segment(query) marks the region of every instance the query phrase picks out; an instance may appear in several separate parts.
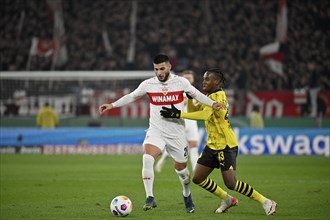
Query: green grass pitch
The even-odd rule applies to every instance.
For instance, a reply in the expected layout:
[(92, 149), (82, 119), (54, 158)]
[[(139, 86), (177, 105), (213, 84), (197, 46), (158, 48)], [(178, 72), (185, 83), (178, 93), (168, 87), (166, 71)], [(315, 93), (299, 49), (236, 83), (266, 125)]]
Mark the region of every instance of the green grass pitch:
[[(142, 207), (145, 201), (145, 194), (141, 177), (142, 155), (0, 155), (1, 169), (0, 219), (116, 219), (109, 211), (109, 203), (116, 195), (127, 195), (133, 202), (133, 212), (124, 219), (194, 219), (198, 220), (211, 219), (234, 220), (249, 219), (266, 219), (270, 218), (283, 219), (330, 219), (329, 188), (329, 157), (315, 156), (246, 156), (240, 155), (237, 160), (238, 164), (237, 178), (248, 183), (258, 191), (278, 202), (277, 214), (273, 217), (266, 216), (260, 204), (235, 192), (229, 192), (239, 199), (239, 204), (224, 214), (218, 214), (212, 213), (221, 202), (210, 193), (193, 184), (191, 185), (192, 195), (196, 208), (195, 214), (186, 214), (184, 208), (181, 185), (169, 159), (162, 173), (155, 175), (154, 194), (159, 207), (149, 211), (143, 211)], [(218, 170), (214, 170), (211, 176), (223, 189), (224, 185)]]

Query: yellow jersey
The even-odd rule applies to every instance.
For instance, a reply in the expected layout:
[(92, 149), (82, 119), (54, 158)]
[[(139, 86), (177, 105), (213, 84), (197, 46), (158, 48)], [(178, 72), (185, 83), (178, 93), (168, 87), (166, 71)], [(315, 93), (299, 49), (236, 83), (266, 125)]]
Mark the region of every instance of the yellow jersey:
[(250, 115), (250, 127), (253, 128), (264, 128), (264, 122), (262, 116), (259, 112), (253, 111), (252, 111)]
[(41, 127), (42, 128), (54, 128), (58, 125), (59, 121), (58, 116), (54, 109), (50, 107), (44, 107), (38, 112), (36, 120), (37, 125)]
[(231, 127), (228, 117), (228, 106), (229, 106), (224, 90), (219, 90), (211, 94), (207, 97), (219, 103), (224, 103), (227, 107), (226, 109), (222, 108), (215, 110), (210, 107), (200, 103), (194, 104), (192, 100), (188, 100), (187, 106), (188, 112), (181, 112), (180, 118), (183, 118), (197, 120), (205, 120), (205, 127), (208, 137), (207, 142), (207, 146), (212, 149), (217, 150), (222, 150), (227, 146), (231, 148), (239, 146), (235, 135)]

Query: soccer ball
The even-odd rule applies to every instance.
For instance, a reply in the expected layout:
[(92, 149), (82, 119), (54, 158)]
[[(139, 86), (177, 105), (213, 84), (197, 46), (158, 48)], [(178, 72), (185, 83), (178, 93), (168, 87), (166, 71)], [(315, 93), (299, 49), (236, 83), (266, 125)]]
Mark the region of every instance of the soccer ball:
[(128, 215), (132, 212), (132, 203), (130, 199), (126, 196), (121, 195), (116, 197), (111, 201), (110, 205), (110, 209), (113, 215), (117, 217), (124, 217)]

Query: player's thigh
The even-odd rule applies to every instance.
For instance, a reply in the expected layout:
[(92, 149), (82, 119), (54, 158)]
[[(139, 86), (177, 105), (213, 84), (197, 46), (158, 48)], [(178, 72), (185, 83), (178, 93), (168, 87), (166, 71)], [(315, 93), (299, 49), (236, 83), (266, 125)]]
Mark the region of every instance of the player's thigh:
[[(166, 143), (165, 141), (158, 132), (150, 130), (148, 130), (146, 134), (146, 136), (143, 143), (143, 152), (157, 157), (160, 153), (161, 152), (165, 149)], [(159, 151), (156, 150), (158, 149)]]
[(182, 138), (170, 139), (166, 139), (166, 149), (169, 154), (177, 164), (178, 163), (184, 164), (187, 162), (188, 158), (188, 150), (187, 141), (184, 137)]
[(214, 169), (214, 168), (219, 169), (220, 167), (218, 156), (218, 153), (219, 151), (211, 149), (207, 146), (205, 146), (202, 153), (201, 154), (198, 159), (197, 164), (201, 164), (201, 165)]
[(218, 158), (220, 166), (222, 173), (223, 171), (234, 170), (235, 172), (236, 168), (236, 160), (238, 152), (238, 147), (230, 148), (228, 146), (224, 149), (219, 151), (218, 154)]

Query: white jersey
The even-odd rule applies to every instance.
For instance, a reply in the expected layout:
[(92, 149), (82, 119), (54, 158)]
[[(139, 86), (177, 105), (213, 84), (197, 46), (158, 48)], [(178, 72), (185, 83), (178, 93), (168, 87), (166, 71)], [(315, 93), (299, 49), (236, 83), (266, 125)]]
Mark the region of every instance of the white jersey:
[(113, 107), (120, 107), (129, 103), (135, 100), (144, 95), (148, 95), (150, 102), (150, 110), (149, 129), (157, 130), (166, 138), (180, 138), (185, 137), (185, 124), (183, 119), (169, 118), (165, 118), (160, 115), (160, 111), (163, 106), (171, 108), (172, 103), (178, 110), (184, 111), (184, 93), (186, 92), (198, 101), (206, 105), (211, 106), (214, 102), (190, 84), (188, 80), (183, 77), (175, 75), (170, 73), (169, 79), (165, 82), (159, 81), (156, 76), (143, 81), (134, 91), (124, 96), (115, 102), (113, 103)]
[[(184, 119), (185, 123), (185, 129), (186, 137), (187, 141), (194, 141), (198, 142), (199, 139), (198, 126), (197, 120)], [(187, 112), (187, 99), (188, 99), (185, 94), (184, 99), (185, 99), (184, 106), (184, 111)]]

